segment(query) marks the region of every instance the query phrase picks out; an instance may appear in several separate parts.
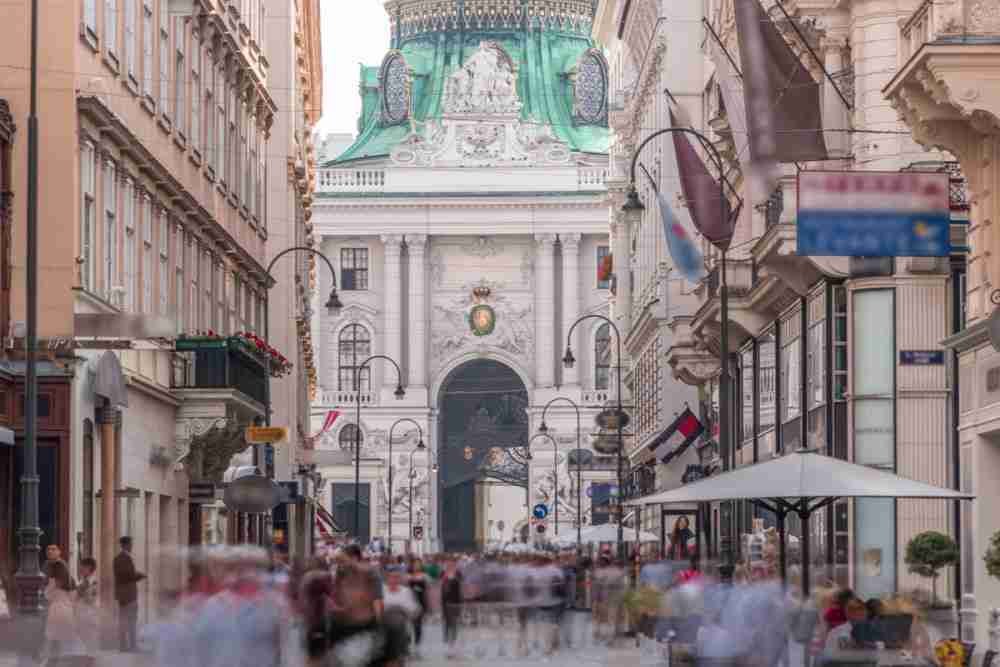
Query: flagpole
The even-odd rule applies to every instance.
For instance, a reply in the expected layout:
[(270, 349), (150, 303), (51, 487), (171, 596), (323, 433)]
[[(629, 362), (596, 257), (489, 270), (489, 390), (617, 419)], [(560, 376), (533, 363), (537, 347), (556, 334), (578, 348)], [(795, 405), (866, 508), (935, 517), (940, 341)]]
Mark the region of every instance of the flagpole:
[[(729, 470), (731, 466), (730, 401), (729, 337), (728, 314), (728, 296), (726, 272), (726, 254), (732, 235), (731, 229), (729, 235), (723, 238), (709, 239), (720, 252), (720, 276), (719, 291), (721, 324), (720, 328), (719, 423), (720, 427), (719, 452), (723, 462), (723, 471)], [(724, 163), (717, 149), (705, 135), (691, 128), (671, 126), (652, 133), (639, 145), (633, 155), (630, 167), (629, 190), (622, 211), (633, 221), (640, 220), (645, 208), (638, 196), (636, 185), (636, 170), (639, 157), (646, 146), (655, 139), (665, 134), (686, 134), (694, 136), (709, 155), (721, 178), (724, 173)], [(723, 565), (720, 570), (723, 580), (730, 580), (733, 572), (732, 535), (732, 525), (724, 532), (728, 537), (720, 544)], [(727, 201), (724, 188), (720, 182), (719, 187), (720, 223), (727, 223)], [(732, 514), (731, 509), (724, 515), (731, 524)]]

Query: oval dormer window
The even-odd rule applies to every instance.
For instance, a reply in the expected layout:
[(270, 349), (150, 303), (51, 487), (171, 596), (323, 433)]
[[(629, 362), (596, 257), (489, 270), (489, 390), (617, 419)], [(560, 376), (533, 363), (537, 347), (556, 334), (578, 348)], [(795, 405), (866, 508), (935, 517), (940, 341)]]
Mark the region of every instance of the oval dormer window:
[(392, 53), (384, 62), (381, 75), (383, 118), (384, 124), (395, 124), (407, 120), (409, 113), (409, 75), (408, 68), (401, 53)]
[(598, 52), (592, 50), (583, 55), (579, 63), (575, 79), (575, 98), (576, 114), (578, 122), (584, 124), (601, 124), (605, 122), (607, 117), (607, 98), (608, 84), (607, 67), (603, 58)]

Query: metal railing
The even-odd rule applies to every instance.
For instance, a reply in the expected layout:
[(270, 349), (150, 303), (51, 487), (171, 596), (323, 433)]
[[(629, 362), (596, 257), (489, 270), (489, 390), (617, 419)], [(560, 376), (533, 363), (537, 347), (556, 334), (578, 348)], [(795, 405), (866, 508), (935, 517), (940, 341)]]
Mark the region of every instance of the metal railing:
[[(331, 406), (353, 405), (357, 403), (359, 394), (352, 390), (336, 390), (320, 389), (317, 393), (317, 399), (320, 405)], [(378, 402), (378, 392), (369, 390), (360, 392), (360, 401), (362, 406), (376, 405)]]
[(582, 167), (578, 169), (578, 186), (582, 189), (601, 189), (605, 187), (608, 175), (608, 168), (602, 167)]
[(267, 384), (269, 380), (267, 370), (262, 362), (239, 344), (234, 344), (228, 341), (220, 341), (220, 345), (177, 351), (180, 361), (174, 368), (173, 389), (231, 389), (239, 391), (257, 401), (263, 403), (267, 401)]

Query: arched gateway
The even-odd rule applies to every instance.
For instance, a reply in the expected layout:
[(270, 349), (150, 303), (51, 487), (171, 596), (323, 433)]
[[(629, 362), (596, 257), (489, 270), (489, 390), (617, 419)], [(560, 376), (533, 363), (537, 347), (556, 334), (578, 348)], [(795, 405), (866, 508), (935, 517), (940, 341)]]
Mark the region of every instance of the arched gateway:
[(477, 491), (484, 483), (493, 482), (527, 488), (528, 468), (523, 449), (528, 441), (528, 394), (522, 379), (508, 365), (489, 359), (476, 359), (465, 363), (453, 370), (443, 383), (439, 394), (438, 493), (439, 528), (443, 550), (452, 552), (481, 550), (489, 537), (484, 521), (486, 515), (482, 493)]

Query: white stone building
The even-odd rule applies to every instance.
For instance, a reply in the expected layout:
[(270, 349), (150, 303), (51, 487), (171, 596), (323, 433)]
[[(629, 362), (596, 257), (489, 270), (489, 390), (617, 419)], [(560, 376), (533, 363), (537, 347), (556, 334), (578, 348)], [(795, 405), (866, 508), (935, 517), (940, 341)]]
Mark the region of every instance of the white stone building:
[[(314, 218), (324, 251), (338, 267), (338, 287), (345, 307), (338, 317), (317, 316), (321, 390), (313, 406), (313, 428), (319, 429), (329, 409), (343, 412), (317, 448), (348, 451), (341, 464), (324, 466), (322, 473), (331, 483), (325, 501), (343, 528), (353, 533), (354, 465), (349, 462), (357, 420), (356, 366), (371, 354), (386, 355), (398, 363), (402, 378), (391, 363), (376, 359), (361, 375), (361, 537), (388, 537), (400, 551), (410, 527), (409, 483), (414, 482), (413, 525), (424, 529), (416, 548), (466, 549), (523, 534), (530, 507), (541, 501), (551, 508), (552, 470), (558, 468), (560, 533), (571, 526), (576, 514), (575, 476), (569, 476), (565, 457), (577, 444), (577, 414), (562, 401), (550, 407), (545, 420), (558, 445), (557, 458), (547, 437), (533, 439), (529, 502), (483, 489), (484, 467), (493, 469), (492, 477), (525, 476), (515, 450), (537, 432), (543, 407), (554, 397), (567, 396), (582, 407), (580, 438), (588, 448), (596, 410), (613, 396), (607, 330), (597, 318), (586, 319), (574, 332), (572, 348), (578, 363), (570, 370), (560, 363), (570, 326), (582, 315), (608, 315), (609, 284), (598, 279), (598, 264), (609, 251), (605, 179), (607, 164), (607, 66), (601, 53), (591, 47), (591, 2), (536, 2), (527, 7), (491, 0), (492, 13), (478, 14), (458, 3), (394, 0), (385, 6), (393, 24), (392, 46), (381, 66), (362, 69), (363, 129), (354, 145), (321, 169)], [(614, 458), (599, 457), (582, 473), (584, 485), (613, 479)], [(413, 453), (418, 436), (410, 421), (395, 426), (392, 457), (387, 456), (390, 430), (401, 417), (418, 423), (431, 454)], [(393, 471), (392, 522), (389, 518), (389, 470)], [(320, 274), (320, 295), (328, 292), (328, 276)], [(393, 398), (398, 381), (406, 389), (404, 399)], [(584, 521), (590, 521), (590, 500), (585, 493)], [(556, 526), (551, 515), (544, 522), (550, 535)]]

